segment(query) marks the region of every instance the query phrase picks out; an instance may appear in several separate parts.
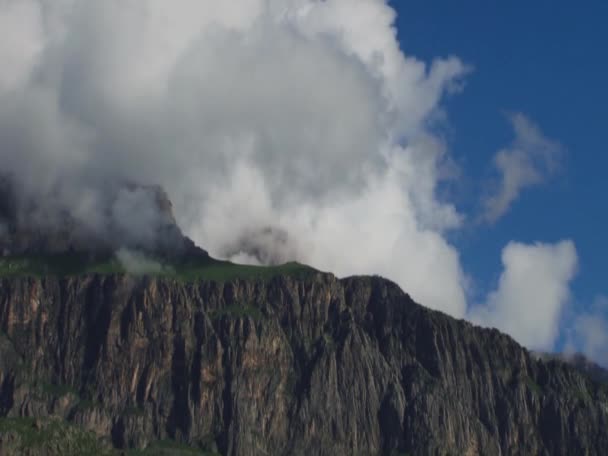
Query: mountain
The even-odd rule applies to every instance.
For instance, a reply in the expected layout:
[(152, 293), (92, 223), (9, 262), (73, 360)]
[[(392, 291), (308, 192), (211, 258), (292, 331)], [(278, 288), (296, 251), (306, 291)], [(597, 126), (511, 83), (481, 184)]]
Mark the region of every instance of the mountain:
[(168, 198), (158, 187), (126, 185), (107, 201), (110, 208), (119, 192), (134, 192), (152, 202), (161, 222), (154, 226), (155, 242), (133, 246), (150, 267), (136, 272), (114, 254), (121, 225), (108, 224), (112, 235), (100, 235), (66, 213), (60, 224), (32, 225), (29, 213), (11, 203), (10, 188), (0, 183), (0, 276), (0, 455), (190, 455), (194, 454), (255, 455), (603, 455), (608, 447), (608, 377), (602, 368), (578, 358), (572, 361), (531, 353), (497, 330), (480, 328), (418, 305), (392, 282), (378, 277), (339, 278), (296, 263), (272, 267), (243, 266), (215, 260), (182, 234), (175, 221)]
[(206, 252), (183, 234), (174, 217), (172, 204), (164, 190), (158, 186), (124, 182), (108, 185), (102, 195), (94, 194), (89, 202), (81, 203), (86, 209), (77, 210), (68, 206), (63, 196), (64, 189), (51, 190), (45, 195), (23, 195), (12, 177), (0, 173), (0, 257), (52, 255), (71, 253), (99, 259), (113, 256), (115, 251), (121, 248), (127, 248), (166, 259), (190, 256), (208, 256)]
[(535, 354), (546, 361), (554, 360), (566, 362), (581, 372), (582, 372), (589, 376), (596, 381), (604, 383), (608, 382), (608, 371), (596, 363), (579, 353), (569, 354), (566, 355), (562, 354), (546, 353), (543, 352)]
[[(332, 275), (303, 268), (261, 278), (245, 268), (240, 278), (189, 281), (173, 277), (138, 277), (125, 274), (94, 274), (59, 277), (13, 277), (0, 279), (0, 406), (1, 454), (40, 454), (42, 446), (27, 447), (16, 425), (28, 427), (15, 417), (59, 417), (66, 429), (83, 429), (76, 441), (90, 442), (93, 433), (107, 448), (140, 448), (184, 445), (213, 453), (233, 455), (294, 454), (381, 454), (422, 455), (473, 454), (601, 455), (608, 446), (608, 385), (559, 360), (543, 361), (497, 330), (483, 329), (420, 306), (394, 284), (379, 277), (356, 277), (339, 280)], [(54, 453), (52, 444), (46, 454), (71, 454), (68, 447)], [(167, 455), (190, 451), (164, 448)]]

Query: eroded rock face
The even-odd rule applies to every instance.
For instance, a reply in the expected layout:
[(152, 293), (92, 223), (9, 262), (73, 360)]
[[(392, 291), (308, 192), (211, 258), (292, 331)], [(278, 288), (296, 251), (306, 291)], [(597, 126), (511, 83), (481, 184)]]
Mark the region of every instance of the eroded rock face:
[(41, 416), (56, 414), (110, 439), (116, 447), (143, 447), (150, 441), (171, 438), (232, 455), (343, 454), (524, 454), (547, 455), (604, 454), (608, 444), (608, 394), (606, 386), (562, 362), (538, 360), (509, 337), (494, 330), (481, 329), (419, 306), (391, 282), (378, 278), (337, 279), (331, 275), (319, 273), (305, 280), (281, 277), (268, 281), (203, 282), (191, 285), (168, 280), (119, 276), (95, 276), (60, 278), (0, 280), (0, 416)]

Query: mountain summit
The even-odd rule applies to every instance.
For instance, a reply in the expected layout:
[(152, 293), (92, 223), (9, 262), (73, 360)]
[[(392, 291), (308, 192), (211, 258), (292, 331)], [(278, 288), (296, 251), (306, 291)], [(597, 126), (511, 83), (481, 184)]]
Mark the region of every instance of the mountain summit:
[(196, 246), (190, 239), (183, 234), (174, 217), (172, 204), (164, 190), (158, 186), (149, 186), (130, 183), (122, 183), (111, 186), (102, 198), (92, 199), (89, 207), (75, 208), (57, 203), (61, 197), (58, 191), (45, 195), (20, 195), (10, 177), (0, 177), (0, 256), (29, 255), (84, 254), (101, 257), (112, 255), (117, 249), (126, 248), (165, 258), (207, 255), (205, 251)]
[(548, 359), (529, 352), (508, 336), (422, 307), (391, 282), (375, 276), (341, 279), (294, 263), (271, 268), (243, 266), (213, 260), (182, 235), (172, 216), (171, 205), (162, 191), (153, 187), (126, 187), (126, 191), (154, 197), (158, 211), (166, 216), (163, 228), (193, 255), (178, 258), (163, 244), (139, 244), (163, 260), (161, 267), (143, 275), (106, 267), (57, 267), (58, 263), (19, 263), (19, 258), (65, 255), (93, 244), (109, 251), (116, 246), (110, 237), (74, 237), (71, 223), (56, 231), (25, 230), (9, 204), (2, 205), (2, 216), (9, 226), (4, 239), (5, 261), (0, 263), (0, 455), (51, 455), (116, 454), (137, 449), (137, 454), (162, 455), (211, 454), (234, 455), (478, 455), (602, 455), (608, 446), (608, 384), (599, 376), (557, 359)]

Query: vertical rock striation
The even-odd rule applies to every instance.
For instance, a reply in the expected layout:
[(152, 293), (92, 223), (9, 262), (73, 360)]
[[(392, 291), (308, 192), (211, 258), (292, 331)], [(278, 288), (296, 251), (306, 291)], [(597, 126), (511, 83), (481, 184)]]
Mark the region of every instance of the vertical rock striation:
[(126, 275), (0, 279), (0, 417), (59, 415), (122, 448), (145, 447), (149, 442), (169, 438), (229, 455), (302, 454), (517, 455), (601, 455), (608, 447), (608, 387), (564, 362), (540, 360), (499, 331), (479, 328), (416, 304), (394, 284), (381, 278), (359, 277), (340, 280), (331, 275), (318, 273), (304, 280), (284, 276), (265, 281), (247, 280), (188, 283), (158, 278), (137, 278)]

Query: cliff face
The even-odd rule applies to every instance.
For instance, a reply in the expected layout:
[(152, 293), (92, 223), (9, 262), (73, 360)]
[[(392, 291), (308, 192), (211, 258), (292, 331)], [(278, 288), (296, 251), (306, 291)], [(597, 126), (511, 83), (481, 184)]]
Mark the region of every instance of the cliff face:
[(604, 454), (608, 444), (608, 387), (562, 362), (538, 360), (509, 337), (494, 330), (481, 329), (419, 306), (391, 282), (378, 278), (337, 279), (331, 275), (318, 273), (304, 279), (281, 277), (265, 281), (201, 282), (194, 285), (163, 279), (111, 276), (0, 280), (0, 416), (35, 416), (58, 415), (97, 434), (119, 448), (139, 447), (168, 438), (228, 455), (299, 454), (438, 454), (532, 454), (545, 455)]

